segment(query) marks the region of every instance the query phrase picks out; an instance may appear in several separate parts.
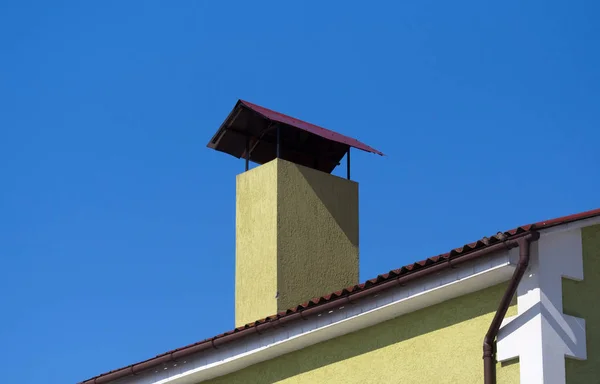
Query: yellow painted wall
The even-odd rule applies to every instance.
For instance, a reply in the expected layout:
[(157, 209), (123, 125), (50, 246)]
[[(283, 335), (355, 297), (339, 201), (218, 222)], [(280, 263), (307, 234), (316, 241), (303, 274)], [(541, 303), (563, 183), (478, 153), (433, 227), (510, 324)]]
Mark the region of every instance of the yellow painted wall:
[(568, 279), (563, 279), (563, 313), (585, 319), (586, 323), (587, 360), (583, 361), (566, 358), (566, 379), (567, 384), (591, 383), (600, 383), (600, 225), (587, 227), (582, 229), (583, 264), (584, 270), (584, 280), (579, 282)]
[[(211, 384), (258, 384), (283, 383), (287, 384), (342, 383), (346, 384), (383, 383), (421, 384), (426, 383), (481, 384), (483, 380), (482, 341), (507, 284), (496, 286), (411, 313), (359, 331), (346, 335), (258, 364), (228, 375), (207, 382)], [(498, 384), (519, 383), (519, 362), (497, 367)], [(516, 315), (516, 305), (514, 301), (506, 316)]]
[(358, 247), (358, 183), (283, 160), (275, 160), (278, 164), (278, 203), (277, 208), (278, 286), (279, 292), (278, 309), (282, 311), (306, 301), (358, 283), (359, 260)]
[(237, 327), (276, 313), (277, 309), (276, 297), (277, 289), (277, 165), (274, 161), (240, 174), (236, 178), (236, 248), (235, 323)]
[(282, 311), (306, 301), (358, 283), (358, 184), (354, 182), (279, 159), (277, 159), (237, 176), (236, 205), (236, 326), (240, 326)]

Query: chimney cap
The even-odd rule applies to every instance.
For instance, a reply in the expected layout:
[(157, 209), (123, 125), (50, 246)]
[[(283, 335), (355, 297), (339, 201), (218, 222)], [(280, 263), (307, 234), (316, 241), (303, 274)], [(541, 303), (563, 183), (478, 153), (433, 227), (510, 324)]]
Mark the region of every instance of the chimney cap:
[[(227, 153), (238, 158), (246, 158), (249, 151), (249, 160), (262, 165), (278, 157), (283, 159), (328, 173), (331, 173), (351, 147), (384, 156), (381, 152), (357, 140), (318, 126), (303, 121), (239, 99), (234, 108), (210, 141), (207, 146), (216, 150)], [(279, 157), (277, 153), (278, 133), (279, 135)]]

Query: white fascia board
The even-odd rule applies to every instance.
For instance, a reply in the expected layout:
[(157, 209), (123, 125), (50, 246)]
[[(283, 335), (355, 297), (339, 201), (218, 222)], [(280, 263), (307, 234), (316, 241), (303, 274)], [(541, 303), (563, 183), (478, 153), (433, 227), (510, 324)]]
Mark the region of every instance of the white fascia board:
[(400, 286), (359, 301), (322, 314), (294, 322), (288, 326), (275, 329), (260, 335), (253, 335), (222, 346), (215, 350), (208, 350), (191, 356), (185, 360), (163, 366), (138, 375), (118, 380), (119, 384), (195, 384), (240, 370), (251, 365), (331, 339), (338, 337), (435, 304), (489, 287), (509, 280), (515, 268), (514, 262), (518, 257), (518, 249), (512, 249), (449, 269), (437, 275), (424, 278), (411, 283), (404, 287)]
[(576, 221), (570, 223), (560, 224), (556, 226), (545, 229), (540, 230), (540, 237), (543, 238), (558, 233), (571, 231), (575, 229), (579, 229), (593, 225), (600, 224), (600, 216), (592, 217), (593, 218), (584, 219)]

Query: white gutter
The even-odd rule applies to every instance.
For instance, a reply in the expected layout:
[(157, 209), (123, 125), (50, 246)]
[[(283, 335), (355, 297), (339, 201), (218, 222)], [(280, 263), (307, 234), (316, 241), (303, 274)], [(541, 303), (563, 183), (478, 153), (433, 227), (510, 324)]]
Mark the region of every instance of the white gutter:
[(490, 287), (510, 279), (515, 267), (515, 263), (518, 258), (518, 249), (514, 248), (470, 263), (466, 263), (455, 269), (450, 269), (435, 276), (430, 276), (414, 282), (405, 287), (400, 286), (352, 304), (310, 318), (304, 321), (297, 321), (285, 327), (275, 329), (260, 335), (253, 335), (220, 347), (216, 350), (207, 350), (185, 360), (150, 370), (146, 373), (121, 379), (117, 383), (138, 384), (195, 384), (234, 372), (255, 364), (349, 333), (354, 332), (385, 321), (447, 300)]

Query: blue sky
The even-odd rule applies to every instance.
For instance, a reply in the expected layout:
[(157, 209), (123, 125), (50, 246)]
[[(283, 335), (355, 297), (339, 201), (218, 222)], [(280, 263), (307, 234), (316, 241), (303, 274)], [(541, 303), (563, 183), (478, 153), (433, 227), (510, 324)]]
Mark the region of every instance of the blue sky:
[(517, 225), (600, 207), (599, 150), (600, 60), (599, 5), (593, 1), (482, 1), (343, 2), (328, 2), (122, 1), (0, 1), (0, 309), (0, 358), (4, 363), (3, 380), (8, 383), (73, 383), (233, 328), (235, 175), (243, 170), (244, 162), (204, 147), (239, 97), (357, 138), (387, 154), (386, 158), (354, 151), (352, 177), (360, 182), (361, 280)]

